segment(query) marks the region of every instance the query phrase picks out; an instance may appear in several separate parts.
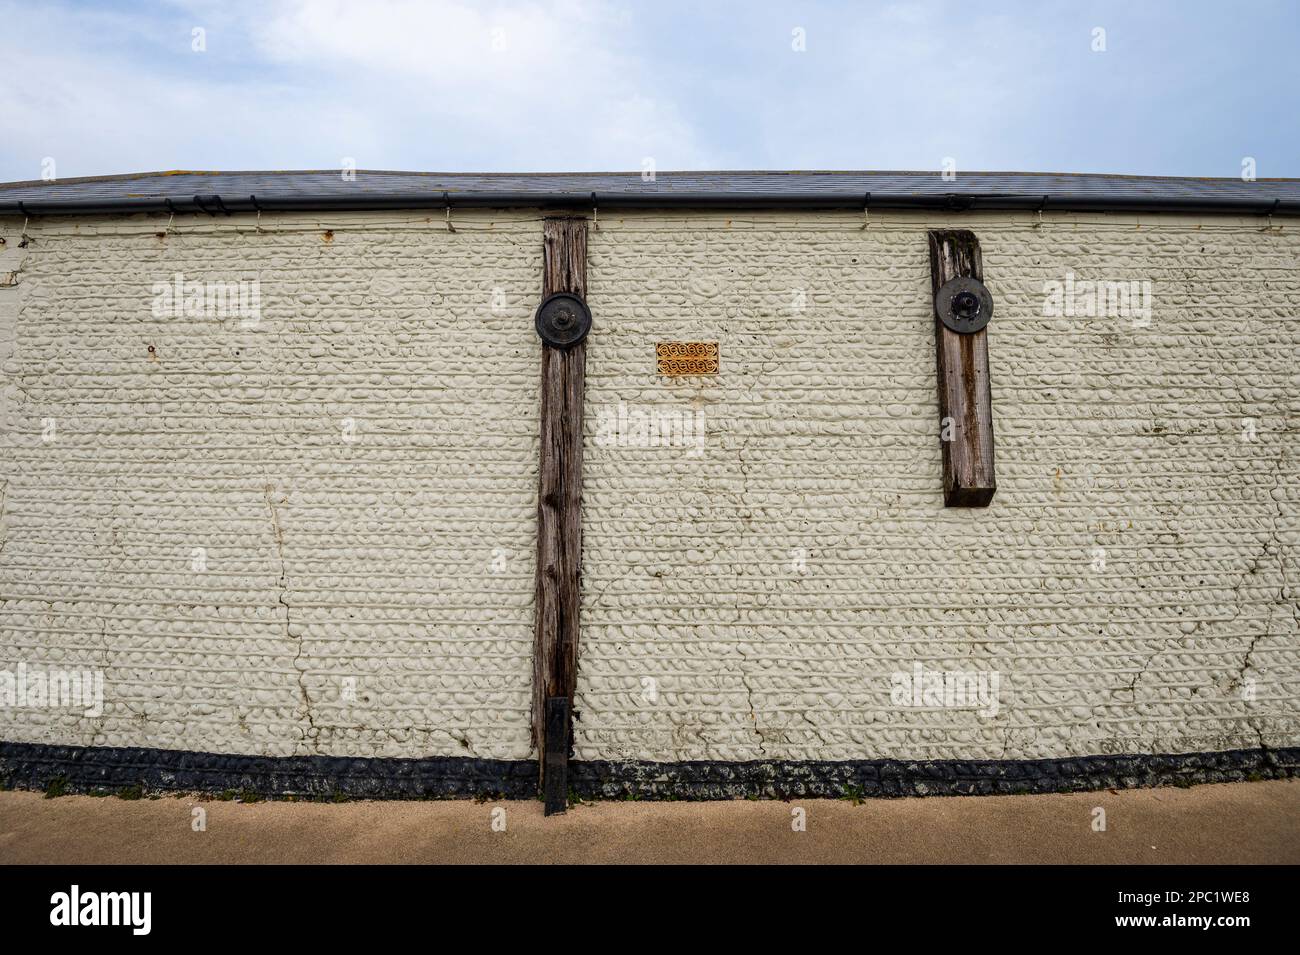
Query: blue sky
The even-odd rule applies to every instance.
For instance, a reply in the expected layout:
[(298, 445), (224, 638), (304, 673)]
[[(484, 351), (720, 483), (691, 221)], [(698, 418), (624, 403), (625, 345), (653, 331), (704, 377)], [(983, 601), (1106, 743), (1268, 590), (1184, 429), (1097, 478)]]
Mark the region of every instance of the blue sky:
[(361, 168), (454, 171), (638, 170), (650, 159), (657, 169), (939, 169), (950, 156), (958, 169), (1240, 176), (1244, 157), (1254, 158), (1259, 177), (1300, 176), (1299, 100), (1300, 7), (1289, 2), (922, 3), (496, 2), (407, 2), (403, 0), (287, 0), (89, 4), (0, 0), (5, 70), (0, 180), (37, 179), (48, 156), (58, 178), (165, 169), (334, 169), (350, 158)]

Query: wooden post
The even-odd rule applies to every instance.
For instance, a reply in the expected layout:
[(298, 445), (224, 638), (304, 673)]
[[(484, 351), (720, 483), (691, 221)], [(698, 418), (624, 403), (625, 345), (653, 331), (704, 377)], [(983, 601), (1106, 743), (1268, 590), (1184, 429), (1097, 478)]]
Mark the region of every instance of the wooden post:
[(543, 795), (545, 816), (567, 810), (567, 773), (571, 726), (570, 715), (570, 700), (564, 696), (552, 696), (545, 699), (545, 741), (543, 757)]
[[(545, 813), (562, 812), (567, 806), (567, 775), (578, 652), (581, 561), (582, 428), (585, 375), (585, 341), (564, 349), (542, 344), (541, 369), (538, 530), (535, 594), (534, 682), (532, 707), (533, 739), (539, 758), (539, 781), (545, 800)], [(579, 218), (546, 218), (543, 227), (544, 253), (543, 297), (559, 292), (572, 292), (586, 299), (587, 222)]]
[[(944, 325), (935, 311), (936, 349), (945, 507), (987, 507), (996, 491), (989, 366), (986, 328), (967, 335), (955, 332)], [(963, 231), (929, 231), (929, 245), (933, 294), (951, 279), (965, 275), (983, 282), (980, 244), (973, 232)]]

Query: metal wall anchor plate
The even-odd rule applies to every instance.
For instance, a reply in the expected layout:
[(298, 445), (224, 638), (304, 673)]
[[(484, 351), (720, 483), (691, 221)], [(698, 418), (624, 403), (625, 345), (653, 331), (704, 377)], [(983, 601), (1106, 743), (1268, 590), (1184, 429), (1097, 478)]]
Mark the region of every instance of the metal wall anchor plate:
[(573, 293), (562, 292), (549, 295), (540, 305), (536, 313), (535, 324), (537, 332), (545, 344), (558, 348), (567, 349), (582, 341), (589, 332), (592, 322), (590, 310), (581, 297)]
[(963, 334), (971, 334), (986, 327), (993, 315), (993, 302), (991, 294), (981, 281), (970, 277), (957, 277), (946, 282), (935, 295), (935, 310), (942, 323), (952, 331)]

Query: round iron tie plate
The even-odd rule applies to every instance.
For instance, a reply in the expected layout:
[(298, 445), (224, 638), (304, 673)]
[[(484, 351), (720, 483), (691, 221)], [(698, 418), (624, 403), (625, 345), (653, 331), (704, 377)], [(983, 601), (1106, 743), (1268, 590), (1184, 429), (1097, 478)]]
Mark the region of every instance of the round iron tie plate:
[(987, 327), (993, 313), (993, 302), (991, 294), (981, 281), (970, 277), (957, 277), (946, 282), (935, 295), (935, 309), (942, 323), (952, 331), (963, 334), (970, 334)]
[(561, 292), (548, 296), (540, 305), (536, 313), (535, 324), (537, 332), (545, 344), (558, 348), (567, 349), (582, 341), (589, 332), (592, 322), (592, 317), (589, 309), (581, 297), (573, 293)]

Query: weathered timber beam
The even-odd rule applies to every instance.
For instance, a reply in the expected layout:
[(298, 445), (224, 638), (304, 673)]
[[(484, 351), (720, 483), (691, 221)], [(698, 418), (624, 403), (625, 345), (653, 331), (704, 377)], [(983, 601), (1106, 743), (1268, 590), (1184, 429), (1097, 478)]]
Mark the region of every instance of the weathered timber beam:
[[(996, 491), (989, 363), (986, 328), (966, 334), (953, 331), (942, 322), (934, 310), (943, 476), (944, 502), (947, 507), (987, 507)], [(970, 231), (929, 231), (929, 244), (932, 284), (934, 294), (951, 279), (964, 276), (983, 281), (981, 252), (977, 237)]]
[[(585, 341), (566, 348), (557, 348), (543, 342), (541, 360), (539, 479), (535, 597), (534, 679), (532, 707), (533, 739), (539, 757), (539, 778), (547, 815), (567, 808), (567, 772), (578, 655), (581, 555), (582, 434), (585, 373)], [(587, 222), (578, 218), (546, 218), (543, 227), (544, 253), (543, 298), (558, 292), (571, 292), (586, 300)]]

